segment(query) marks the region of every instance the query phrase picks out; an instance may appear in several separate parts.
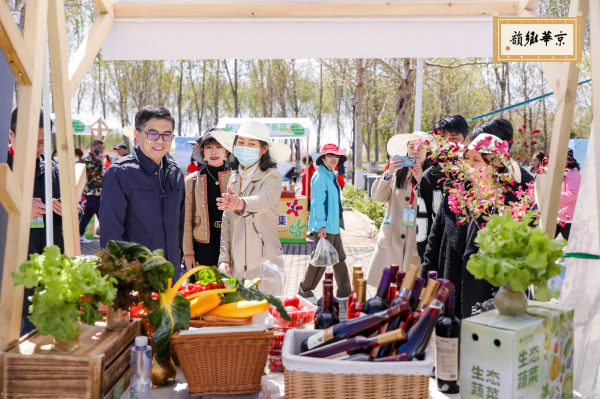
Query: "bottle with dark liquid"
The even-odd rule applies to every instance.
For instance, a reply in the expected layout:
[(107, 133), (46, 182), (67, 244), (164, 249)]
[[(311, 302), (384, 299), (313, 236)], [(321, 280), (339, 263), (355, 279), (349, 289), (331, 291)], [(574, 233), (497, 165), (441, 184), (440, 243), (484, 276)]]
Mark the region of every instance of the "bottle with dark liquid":
[(424, 354), (439, 317), (441, 305), (445, 302), (450, 292), (454, 287), (452, 282), (445, 280), (441, 285), (433, 299), (427, 307), (415, 325), (408, 331), (406, 341), (397, 346), (396, 354), (406, 353), (411, 361), (413, 358), (424, 359)]
[(367, 301), (363, 307), (362, 312), (368, 315), (373, 314), (378, 312), (389, 308), (389, 304), (387, 301), (386, 294), (389, 288), (391, 281), (392, 270), (386, 268), (383, 270), (383, 274), (378, 288), (375, 296)]
[(440, 283), (436, 280), (429, 280), (429, 282), (425, 288), (425, 291), (416, 311), (411, 314), (406, 323), (405, 330), (408, 331), (419, 319), (424, 310), (431, 301), (438, 290)]
[[(333, 297), (334, 303), (334, 310), (339, 319), (339, 303), (335, 297), (336, 296)], [(318, 307), (316, 311), (315, 315), (318, 315), (322, 310), (322, 298), (321, 298), (318, 303)], [(326, 279), (323, 281), (323, 285), (324, 285), (328, 284), (333, 286), (333, 281), (330, 279)], [(336, 309), (336, 302), (338, 306)]]
[(402, 302), (408, 302), (410, 297), (419, 268), (414, 265), (409, 265), (407, 272), (399, 272), (397, 276), (397, 283), (400, 282), (398, 294), (397, 295), (392, 302), (393, 305), (396, 305)]
[(438, 279), (438, 275), (437, 271), (429, 271), (428, 274), (428, 282), (429, 280), (430, 279), (436, 280)]
[(444, 316), (439, 318), (435, 328), (436, 366), (436, 378), (439, 391), (447, 393), (459, 393), (459, 370), (460, 338), (461, 322), (455, 315), (455, 297), (453, 289), (448, 296), (445, 303)]
[(368, 336), (377, 329), (384, 323), (396, 317), (404, 312), (408, 312), (410, 307), (407, 303), (402, 303), (388, 309), (375, 313), (371, 315), (367, 315), (337, 324), (315, 334), (301, 343), (301, 352), (305, 352), (329, 344), (346, 339), (352, 338), (358, 335)]
[[(366, 285), (367, 281), (360, 277), (357, 281), (356, 296), (356, 300), (354, 304), (353, 302), (352, 318), (362, 317), (367, 315), (363, 313), (362, 314), (362, 310), (366, 301)], [(362, 275), (363, 273), (361, 270), (360, 274)]]
[[(330, 280), (330, 281), (333, 285), (333, 277), (334, 273), (330, 271), (326, 271), (324, 274), (324, 285), (326, 280)], [(340, 305), (339, 307), (339, 302), (335, 296), (333, 298), (334, 303), (334, 307), (335, 307), (338, 314), (339, 316), (339, 311)], [(317, 303), (318, 308), (319, 307), (323, 305), (322, 304), (323, 298), (320, 298)]]
[(340, 323), (339, 318), (336, 313), (333, 306), (333, 285), (329, 284), (324, 284), (323, 304), (323, 308), (321, 312), (315, 317), (315, 329), (324, 330)]
[(369, 338), (363, 336), (359, 336), (327, 345), (305, 352), (301, 353), (301, 356), (334, 359), (339, 359), (346, 358), (356, 353), (369, 353), (373, 348), (377, 348), (383, 345), (391, 344), (395, 342), (402, 341), (406, 338), (404, 331), (400, 329), (392, 332), (377, 335)]
[(419, 297), (422, 291), (425, 281), (423, 278), (417, 277), (416, 276), (413, 289), (410, 296), (409, 302), (411, 306), (413, 312), (417, 310), (419, 303)]
[(392, 302), (392, 300), (396, 297), (397, 291), (397, 284), (396, 286), (397, 278), (397, 274), (399, 271), (399, 265), (395, 264), (390, 265), (390, 269), (392, 272), (391, 281), (390, 286), (388, 290), (387, 299), (388, 304)]
[(351, 295), (350, 295), (348, 299), (347, 318), (348, 319), (355, 317), (357, 302), (357, 296), (358, 298), (357, 289), (358, 291), (357, 282), (359, 279), (363, 279), (364, 274), (362, 270), (358, 270), (353, 273), (353, 291)]

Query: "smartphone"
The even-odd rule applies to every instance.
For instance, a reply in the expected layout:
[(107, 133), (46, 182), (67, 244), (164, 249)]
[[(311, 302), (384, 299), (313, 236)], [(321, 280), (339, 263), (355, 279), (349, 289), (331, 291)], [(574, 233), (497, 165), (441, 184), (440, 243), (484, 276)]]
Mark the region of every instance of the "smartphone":
[(400, 167), (411, 167), (415, 165), (415, 162), (416, 160), (414, 156), (398, 156), (398, 155), (393, 158), (393, 160), (396, 162), (400, 160), (404, 161), (403, 162), (401, 166), (400, 164)]

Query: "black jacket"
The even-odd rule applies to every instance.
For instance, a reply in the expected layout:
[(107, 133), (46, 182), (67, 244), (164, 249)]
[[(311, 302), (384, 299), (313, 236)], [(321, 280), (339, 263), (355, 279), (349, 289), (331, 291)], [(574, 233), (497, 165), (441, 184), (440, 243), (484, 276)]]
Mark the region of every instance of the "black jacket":
[(424, 260), (424, 255), (434, 219), (443, 199), (444, 189), (443, 189), (446, 178), (445, 174), (440, 170), (439, 166), (433, 165), (425, 171), (417, 188), (418, 196), (419, 212), (417, 225), (419, 229), (424, 228), (425, 232), (418, 231), (417, 242), (417, 249), (422, 263)]
[[(33, 196), (35, 198), (40, 198), (47, 208), (47, 214), (52, 212), (53, 216), (53, 233), (54, 244), (58, 246), (63, 253), (64, 251), (64, 242), (62, 232), (62, 217), (53, 212), (51, 201), (46, 201), (45, 192), (45, 175), (44, 154), (36, 160), (36, 165)], [(46, 227), (42, 228), (30, 228), (28, 254), (32, 254), (36, 253), (41, 254), (46, 246)], [(59, 169), (57, 165), (52, 161), (52, 198), (60, 199)], [(28, 297), (33, 295), (35, 289), (29, 289), (25, 288), (25, 298), (23, 302), (23, 317), (27, 316), (30, 303)], [(12, 171), (13, 165), (13, 157), (9, 150), (7, 162)], [(31, 213), (31, 208), (22, 211)], [(46, 225), (46, 219), (47, 215), (44, 215), (44, 225)]]
[(107, 170), (103, 182), (99, 214), (101, 228), (100, 241), (101, 247), (105, 248), (109, 240), (127, 241), (138, 243), (152, 250), (163, 249), (165, 258), (174, 265), (175, 271), (172, 282), (177, 282), (180, 274), (185, 210), (185, 194), (184, 175), (175, 162), (168, 155), (162, 158), (162, 169), (137, 147), (130, 154), (120, 158)]

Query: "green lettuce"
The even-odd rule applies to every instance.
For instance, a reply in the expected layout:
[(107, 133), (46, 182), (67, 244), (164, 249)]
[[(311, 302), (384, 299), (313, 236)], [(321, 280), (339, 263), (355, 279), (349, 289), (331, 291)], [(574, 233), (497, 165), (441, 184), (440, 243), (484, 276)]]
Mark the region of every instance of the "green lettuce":
[(499, 287), (510, 284), (515, 291), (524, 291), (530, 283), (536, 286), (536, 299), (547, 302), (551, 296), (547, 286), (547, 281), (554, 276), (560, 274), (561, 268), (555, 261), (563, 256), (562, 248), (566, 245), (566, 240), (562, 239), (551, 240), (540, 227), (529, 227), (532, 220), (531, 214), (526, 215), (522, 221), (514, 221), (508, 212), (504, 217), (493, 214), (484, 229), (479, 230), (475, 241), (481, 248), (480, 252), (471, 256), (467, 264), (467, 270), (478, 279), (484, 279), (493, 285)]
[[(76, 321), (79, 317), (83, 323), (91, 325), (103, 318), (102, 314), (98, 310), (97, 301), (111, 306), (117, 293), (116, 280), (109, 276), (102, 276), (97, 267), (96, 263), (85, 258), (69, 257), (61, 253), (59, 247), (54, 245), (44, 248), (44, 255), (34, 254), (20, 266), (19, 271), (11, 273), (16, 286), (22, 284), (27, 288), (35, 288), (30, 309), (31, 315), (29, 319), (38, 329), (39, 333), (43, 335), (51, 335), (60, 340), (73, 340), (82, 330)], [(89, 298), (92, 302), (83, 300), (81, 297)]]

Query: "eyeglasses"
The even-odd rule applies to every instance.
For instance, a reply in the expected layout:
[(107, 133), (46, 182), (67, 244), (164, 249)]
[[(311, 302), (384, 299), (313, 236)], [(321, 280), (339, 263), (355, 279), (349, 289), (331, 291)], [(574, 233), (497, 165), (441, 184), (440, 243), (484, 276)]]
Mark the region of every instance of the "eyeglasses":
[(151, 140), (158, 140), (160, 135), (163, 139), (166, 142), (170, 142), (173, 140), (174, 134), (170, 133), (149, 132), (148, 132), (141, 130), (143, 133), (147, 134), (148, 139)]
[(339, 158), (339, 156), (335, 154), (327, 154), (325, 155), (329, 158)]

